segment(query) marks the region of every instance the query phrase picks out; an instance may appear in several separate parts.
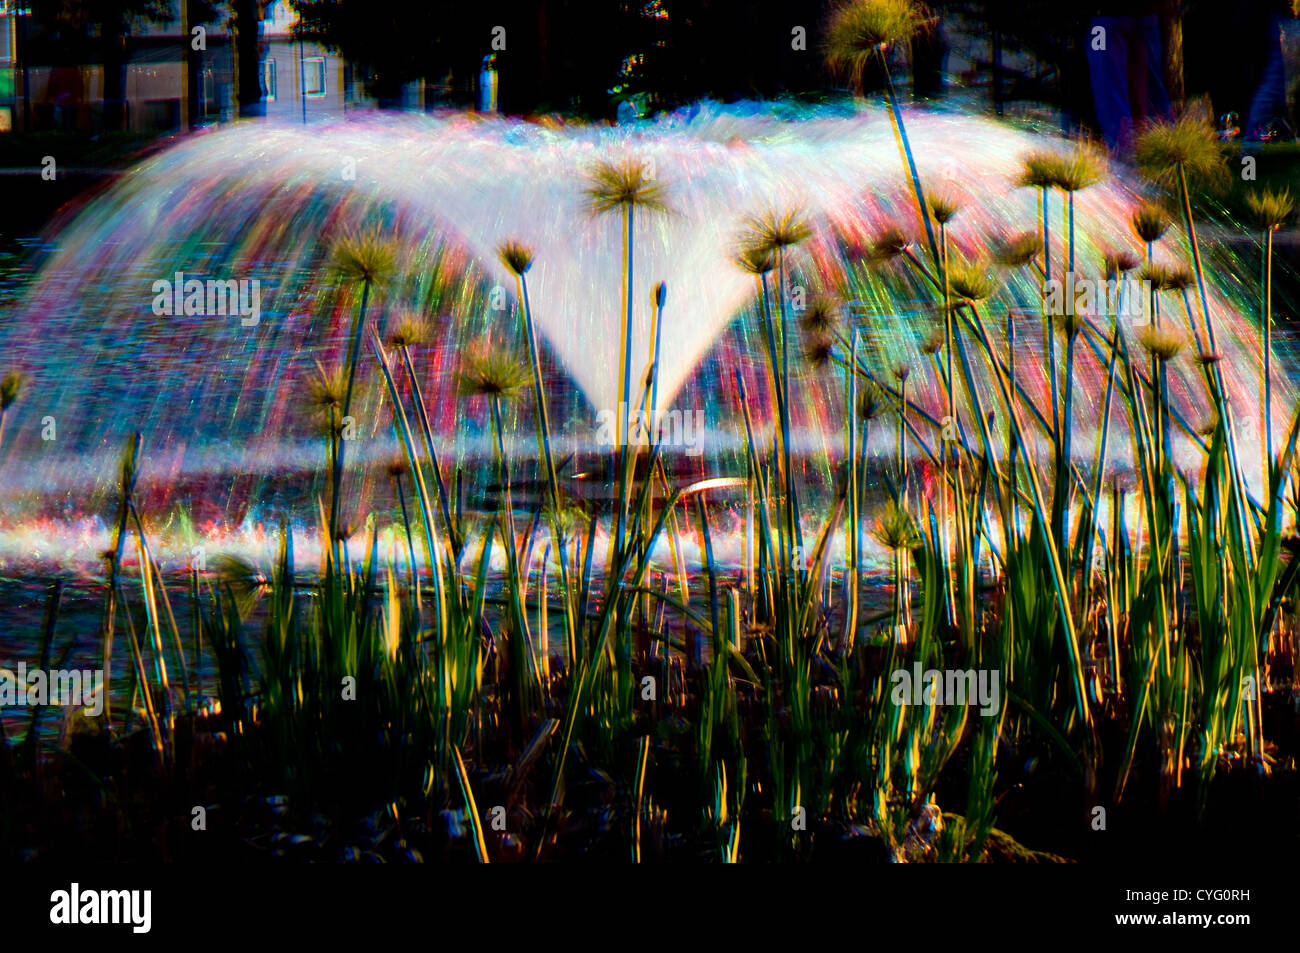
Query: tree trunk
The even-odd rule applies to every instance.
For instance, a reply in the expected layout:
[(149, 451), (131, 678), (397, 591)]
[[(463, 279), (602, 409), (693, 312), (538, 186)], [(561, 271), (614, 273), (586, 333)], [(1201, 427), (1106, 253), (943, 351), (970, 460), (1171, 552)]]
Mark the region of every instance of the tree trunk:
[(264, 116), (266, 111), (261, 79), (261, 20), (258, 0), (236, 0), (233, 4), (236, 54), (237, 58), (237, 97), (239, 116), (244, 117)]
[(1167, 0), (1162, 18), (1165, 37), (1165, 65), (1166, 83), (1170, 101), (1176, 114), (1182, 110), (1185, 98), (1183, 43), (1183, 23), (1184, 7), (1183, 0)]
[(103, 21), (101, 25), (103, 41), (103, 121), (105, 129), (114, 131), (127, 129), (126, 88), (126, 39), (121, 25)]
[(200, 95), (201, 78), (200, 67), (201, 53), (193, 48), (194, 37), (191, 32), (193, 25), (190, 17), (189, 0), (180, 0), (182, 43), (182, 78), (181, 127), (183, 131), (193, 128), (200, 120)]

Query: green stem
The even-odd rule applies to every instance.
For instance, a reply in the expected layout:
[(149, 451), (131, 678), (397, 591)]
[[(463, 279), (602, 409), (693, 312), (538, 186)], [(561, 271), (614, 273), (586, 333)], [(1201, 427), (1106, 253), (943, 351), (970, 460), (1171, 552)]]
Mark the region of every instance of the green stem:
[(936, 240), (907, 132), (900, 110), (896, 91), (883, 48), (879, 53), (880, 61), (885, 74), (888, 106), (895, 131), (905, 160), (920, 218), (925, 230), (929, 249), (933, 261), (938, 262), (939, 254)]
[(442, 514), (455, 561), (459, 564), (464, 543), (452, 519), (448, 493), (441, 473), (441, 469), (419, 381), (414, 369), (409, 347), (403, 345), (400, 349), (403, 359), (403, 363), (412, 386), (412, 396), (417, 412), (417, 418), (420, 424), (426, 451), (428, 455)]
[[(1216, 384), (1218, 401), (1224, 426), (1226, 448), (1231, 465), (1233, 481), (1239, 498), (1242, 502), (1236, 509), (1242, 541), (1246, 547), (1249, 560), (1253, 563), (1255, 554), (1253, 534), (1249, 532), (1246, 520), (1246, 494), (1237, 451), (1231, 410), (1223, 380), (1221, 369), (1217, 363), (1211, 367), (1211, 375)], [(1184, 218), (1210, 352), (1217, 354), (1217, 342), (1205, 287), (1204, 272), (1195, 227), (1190, 199), (1190, 191), (1184, 166), (1180, 162), (1178, 169)]]
[(1271, 492), (1271, 468), (1273, 457), (1271, 425), (1271, 329), (1272, 325), (1271, 308), (1271, 264), (1273, 237), (1273, 229), (1265, 229), (1264, 242), (1262, 289), (1263, 296), (1262, 333), (1263, 402), (1261, 428), (1264, 451), (1264, 465), (1261, 473), (1266, 486)]
[[(517, 277), (533, 374), (535, 397), (534, 403), (539, 446), (547, 479), (550, 499), (550, 525), (559, 562), (561, 588), (565, 595), (565, 624), (566, 642), (571, 640), (576, 623), (571, 598), (567, 554), (567, 543), (563, 529), (557, 476), (550, 439), (549, 414), (541, 374), (540, 357), (525, 277), (521, 273)], [(540, 596), (545, 599), (544, 591)]]
[[(348, 381), (343, 408), (341, 424), (345, 423), (349, 415), (359, 357), (360, 342), (365, 323), (365, 319), (370, 291), (370, 281), (364, 281), (362, 287), (362, 295), (355, 321), (348, 361)], [(341, 485), (343, 476), (345, 452), (344, 441), (339, 441), (334, 466), (334, 484), (330, 515), (331, 523), (329, 528), (337, 562), (338, 558), (337, 541), (340, 518), (339, 514), (341, 503)]]

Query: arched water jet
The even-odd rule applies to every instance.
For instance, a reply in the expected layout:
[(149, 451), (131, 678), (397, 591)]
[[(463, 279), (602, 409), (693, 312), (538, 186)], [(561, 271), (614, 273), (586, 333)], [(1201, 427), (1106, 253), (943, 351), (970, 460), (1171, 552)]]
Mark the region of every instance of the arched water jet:
[[(912, 221), (896, 144), (883, 113), (822, 111), (782, 117), (775, 108), (706, 108), (635, 127), (573, 126), (466, 117), (366, 117), (327, 127), (245, 125), (190, 139), (146, 161), (60, 227), (53, 252), (0, 341), (32, 375), (30, 396), (15, 408), (0, 461), (4, 493), (35, 497), (54, 488), (75, 492), (73, 509), (93, 507), (85, 490), (112, 483), (113, 460), (127, 432), (145, 430), (147, 472), (174, 490), (194, 478), (196, 507), (204, 475), (317, 470), (323, 456), (297, 400), (317, 357), (337, 360), (352, 309), (325, 266), (329, 242), (350, 229), (377, 223), (393, 230), (408, 249), (407, 278), (386, 300), (394, 307), (426, 305), (457, 315), (422, 370), (432, 378), (426, 391), (441, 431), (451, 436), (457, 411), (451, 393), (457, 345), (471, 334), (498, 339), (517, 333), (512, 281), (495, 257), (498, 242), (517, 238), (537, 254), (528, 282), (537, 324), (555, 358), (589, 402), (572, 401), (559, 429), (576, 445), (591, 447), (600, 411), (617, 408), (620, 242), (615, 223), (590, 220), (583, 210), (582, 174), (595, 159), (633, 155), (652, 163), (675, 211), (638, 232), (633, 365), (649, 352), (649, 290), (662, 279), (672, 288), (662, 339), (659, 411), (704, 406), (710, 441), (725, 443), (735, 416), (729, 389), (694, 376), (711, 350), (714, 369), (758, 350), (743, 324), (733, 339), (722, 332), (754, 299), (754, 283), (732, 263), (740, 220), (769, 207), (802, 207), (816, 231), (792, 279), (816, 290), (875, 287), (869, 335), (888, 360), (915, 359), (929, 329), (888, 316), (924, 312), (925, 282), (870, 283), (856, 252), (889, 223)], [(1044, 137), (971, 116), (917, 113), (907, 119), (922, 180), (961, 194), (965, 208), (950, 230), (956, 253), (974, 258), (996, 238), (1034, 227), (1037, 195), (1013, 185), (1022, 155), (1044, 145)], [(262, 313), (251, 328), (235, 316), (153, 314), (153, 283), (180, 271), (189, 277), (260, 281)], [(1133, 246), (1127, 219), (1139, 196), (1135, 179), (1123, 173), (1076, 196), (1079, 259), (1085, 269), (1108, 248)], [(1259, 388), (1254, 325), (1221, 292), (1213, 293), (1231, 391), (1244, 407)], [(811, 389), (796, 413), (806, 447), (835, 447), (833, 410)], [(1175, 402), (1195, 426), (1205, 407), (1195, 372), (1190, 368), (1175, 381)], [(1033, 307), (1042, 287), (1024, 274), (1007, 277), (998, 306)], [(1083, 372), (1076, 420), (1094, 420), (1101, 375)], [(1043, 399), (1043, 368), (1022, 359), (1018, 368), (1028, 392)], [(932, 411), (941, 407), (935, 387), (916, 380), (915, 398)], [(59, 441), (41, 441), (40, 421), (48, 415), (59, 423)], [(392, 452), (383, 440), (355, 459), (374, 463)], [(1182, 258), (1181, 238), (1171, 233), (1163, 254)], [(242, 496), (264, 502), (266, 488), (255, 479)], [(386, 438), (386, 417), (367, 431)]]

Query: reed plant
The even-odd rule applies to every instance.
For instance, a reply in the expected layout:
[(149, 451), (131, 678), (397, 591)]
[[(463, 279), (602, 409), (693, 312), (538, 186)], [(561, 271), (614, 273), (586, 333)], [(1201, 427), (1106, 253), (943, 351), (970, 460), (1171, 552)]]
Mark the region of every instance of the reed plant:
[[(567, 498), (528, 289), (531, 250), (507, 241), (498, 255), (516, 279), (523, 349), (504, 342), (460, 355), (459, 396), (485, 426), (492, 448), (484, 514), (468, 516), (438, 454), (417, 353), (436, 332), (423, 317), (395, 310), (383, 338), (366, 311), (386, 255), (350, 272), (363, 290), (345, 361), (318, 366), (301, 399), (326, 440), (329, 498), (318, 500), (319, 566), (303, 569), (288, 521), (269, 568), (226, 556), (189, 572), (189, 632), (177, 621), (142, 501), (143, 438), (129, 440), (119, 468), (114, 547), (107, 555), (102, 650), (107, 673), (116, 649), (127, 659), (126, 711), (105, 710), (107, 736), (143, 739), (156, 783), (189, 792), (193, 738), (219, 738), (223, 780), (209, 789), (230, 808), (255, 795), (289, 805), (272, 826), (323, 852), (367, 826), (388, 831), (364, 851), (419, 858), (706, 857), (715, 861), (816, 860), (842, 846), (870, 844), (895, 861), (983, 861), (1006, 851), (1027, 764), (1042, 762), (1088, 805), (1118, 802), (1209, 810), (1224, 770), (1278, 771), (1266, 710), (1279, 697), (1267, 677), (1300, 573), (1292, 534), (1299, 411), (1275, 455), (1267, 446), (1263, 500), (1248, 495), (1216, 352), (1184, 173), (1209, 162), (1197, 131), (1147, 142), (1147, 166), (1161, 156), (1182, 195), (1190, 268), (1154, 264), (1150, 250), (1168, 224), (1149, 208), (1133, 220), (1164, 317), (1138, 329), (1068, 310), (1047, 333), (1066, 337), (1049, 408), (1017, 377), (1015, 325), (1001, 268), (1065, 274), (1097, 268), (1109, 279), (1137, 270), (1137, 256), (1120, 249), (1091, 264), (1076, 254), (1071, 197), (1104, 174), (1085, 159), (1026, 160), (1026, 183), (1042, 190), (1040, 226), (997, 244), (990, 260), (966, 258), (949, 247), (960, 206), (936, 188), (922, 214), (938, 228), (933, 263), (920, 260), (901, 231), (885, 230), (875, 249), (930, 295), (934, 314), (919, 367), (867, 348), (872, 329), (832, 300), (816, 299), (799, 320), (811, 369), (803, 373), (789, 316), (790, 254), (815, 228), (791, 209), (744, 222), (736, 261), (755, 280), (751, 307), (764, 349), (756, 380), (737, 368), (727, 381), (745, 437), (737, 472), (677, 480), (656, 433), (637, 451), (625, 416), (609, 475), (609, 531), (601, 540), (601, 510)], [(667, 286), (654, 284), (647, 373), (632, 375), (634, 210), (659, 210), (663, 198), (640, 163), (600, 170), (588, 188), (594, 211), (623, 214), (624, 272), (620, 390), (627, 407), (657, 410)], [(378, 374), (400, 459), (384, 461), (396, 504), (344, 522), (343, 430), (363, 363)], [(807, 376), (831, 374), (844, 429), (817, 489), (796, 462), (794, 409)], [(920, 670), (997, 673), (1002, 691), (990, 708), (897, 698), (894, 676)], [(1075, 456), (1074, 378), (1092, 360), (1103, 377), (1096, 453)], [(1213, 424), (1202, 434), (1176, 410), (1167, 371), (1195, 362), (1205, 383)], [(744, 499), (747, 540), (739, 567), (719, 558), (720, 512)], [(1065, 242), (1055, 270), (1047, 224), (1048, 191), (1064, 193)], [(538, 495), (522, 494), (519, 442), (537, 443)], [(0, 784), (7, 806), (35, 774), (5, 757)], [(883, 298), (881, 268), (850, 274), (844, 292)], [(41, 659), (52, 659), (58, 592), (50, 595)], [(887, 556), (887, 582), (869, 573), (868, 538)], [(892, 427), (892, 454), (871, 451), (872, 424)], [(946, 421), (926, 404), (923, 385), (932, 372)], [(1131, 486), (1120, 482), (1118, 432), (1128, 442)], [(840, 586), (831, 584), (837, 540), (846, 554)], [(1175, 468), (1175, 437), (1199, 463)], [(1054, 802), (1064, 830), (1087, 827)], [(508, 415), (509, 403), (532, 398), (532, 414)], [(1269, 317), (1267, 261), (1261, 284), (1262, 319)], [(197, 672), (212, 661), (211, 699)], [(308, 834), (326, 816), (337, 828)]]
[(891, 48), (908, 45), (916, 35), (931, 25), (930, 11), (915, 0), (848, 0), (833, 9), (826, 34), (825, 51), (826, 60), (831, 69), (848, 75), (853, 89), (859, 95), (864, 92), (864, 76), (869, 66), (878, 65), (884, 74), (887, 107), (902, 159), (909, 178), (918, 219), (925, 234), (932, 261), (938, 263), (939, 251), (932, 220), (902, 113), (888, 58)]
[(1284, 189), (1280, 192), (1268, 191), (1248, 194), (1247, 202), (1261, 236), (1262, 251), (1261, 262), (1261, 293), (1260, 314), (1263, 391), (1260, 428), (1264, 465), (1263, 472), (1267, 476), (1273, 453), (1271, 422), (1272, 418), (1272, 268), (1274, 232), (1288, 224), (1294, 210), (1294, 202), (1288, 190)]

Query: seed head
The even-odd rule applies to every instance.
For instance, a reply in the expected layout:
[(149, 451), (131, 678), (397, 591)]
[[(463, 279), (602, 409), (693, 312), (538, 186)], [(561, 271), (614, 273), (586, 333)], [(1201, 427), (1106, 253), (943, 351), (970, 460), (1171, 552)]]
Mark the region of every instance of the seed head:
[(1134, 232), (1143, 243), (1151, 243), (1159, 240), (1170, 225), (1170, 220), (1164, 209), (1158, 204), (1147, 202), (1139, 206), (1132, 215), (1131, 222)]
[(1190, 179), (1198, 179), (1211, 184), (1222, 184), (1227, 178), (1226, 158), (1223, 145), (1218, 138), (1216, 130), (1209, 122), (1189, 116), (1184, 116), (1175, 122), (1159, 121), (1150, 126), (1137, 140), (1136, 151), (1137, 164), (1143, 174), (1153, 181), (1168, 184), (1178, 184), (1180, 169)]
[(1066, 159), (1054, 152), (1040, 150), (1031, 152), (1022, 159), (1022, 169), (1016, 180), (1017, 184), (1024, 187), (1048, 188), (1054, 187), (1062, 176)]
[(1146, 324), (1136, 328), (1136, 336), (1140, 345), (1153, 358), (1163, 361), (1173, 360), (1186, 346), (1186, 339), (1181, 333), (1169, 324), (1158, 325)]
[(365, 232), (345, 236), (336, 243), (333, 250), (333, 263), (335, 268), (346, 280), (357, 281), (373, 286), (384, 284), (394, 274), (396, 259), (396, 244), (375, 227)]
[(515, 276), (522, 276), (529, 271), (533, 263), (533, 252), (521, 243), (513, 240), (507, 240), (498, 246), (498, 257)]
[(940, 191), (931, 194), (928, 199), (928, 204), (932, 216), (938, 224), (945, 225), (951, 221), (961, 209), (961, 202), (953, 193)]
[(872, 531), (873, 538), (888, 550), (897, 551), (912, 548), (920, 539), (911, 516), (895, 501), (890, 500)]
[(662, 185), (651, 176), (649, 163), (638, 159), (627, 159), (620, 162), (598, 161), (587, 171), (587, 184), (583, 191), (588, 199), (590, 215), (597, 216), (615, 210), (633, 207), (656, 212), (667, 212), (669, 208)]
[(340, 366), (328, 370), (317, 360), (316, 365), (317, 372), (308, 385), (309, 403), (328, 418), (331, 411), (341, 408), (346, 398), (347, 376), (345, 369)]
[(819, 296), (810, 300), (801, 317), (801, 322), (804, 329), (811, 334), (831, 334), (837, 325), (838, 317), (834, 303), (828, 298)]
[(484, 350), (467, 357), (458, 376), (459, 393), (461, 397), (480, 396), (493, 396), (507, 400), (516, 397), (528, 386), (530, 375), (522, 360), (512, 353), (500, 351)]
[(1276, 230), (1284, 225), (1291, 218), (1295, 205), (1288, 188), (1278, 192), (1267, 189), (1260, 193), (1251, 192), (1247, 197), (1247, 203), (1256, 224), (1263, 231)]
[(992, 296), (998, 287), (988, 275), (985, 269), (972, 264), (962, 262), (949, 267), (948, 286), (953, 297), (964, 301), (975, 302), (984, 300)]
[(743, 270), (753, 275), (760, 276), (771, 272), (774, 266), (774, 260), (771, 252), (755, 247), (742, 245), (735, 258), (737, 265)]
[(995, 244), (992, 257), (997, 264), (1007, 267), (1019, 267), (1032, 263), (1041, 253), (1043, 247), (1041, 237), (1036, 231), (1026, 231), (1014, 235), (1005, 241)]
[(1104, 154), (1097, 148), (1086, 144), (1078, 146), (1072, 154), (1063, 158), (1059, 167), (1055, 170), (1055, 186), (1066, 192), (1074, 192), (1083, 190), (1099, 182), (1106, 175), (1106, 160)]
[(769, 210), (762, 214), (748, 218), (740, 240), (741, 246), (775, 255), (784, 248), (797, 245), (810, 238), (811, 230), (799, 209), (788, 209), (781, 211)]
[(1176, 268), (1156, 263), (1151, 263), (1143, 267), (1139, 274), (1140, 279), (1151, 283), (1153, 290), (1160, 292), (1174, 291), (1179, 292), (1190, 287), (1193, 281), (1193, 277), (1190, 272), (1182, 268)]
[(810, 363), (818, 367), (824, 367), (829, 363), (834, 352), (835, 340), (829, 333), (810, 333), (807, 338), (804, 347), (805, 356)]
[(390, 323), (388, 342), (391, 346), (398, 348), (407, 347), (424, 343), (429, 340), (430, 333), (428, 325), (422, 316), (410, 311), (400, 311)]
[(875, 262), (883, 262), (903, 254), (911, 243), (905, 234), (895, 226), (891, 225), (885, 227), (879, 235), (875, 238), (870, 247), (870, 259)]
[(1126, 273), (1139, 267), (1140, 263), (1139, 259), (1127, 250), (1116, 250), (1112, 249), (1105, 252), (1103, 256), (1103, 265), (1106, 276)]
[(832, 13), (826, 35), (825, 55), (828, 66), (835, 72), (848, 75), (855, 90), (861, 91), (863, 73), (867, 65), (891, 45), (906, 44), (920, 31), (928, 26), (930, 14), (926, 8), (912, 0), (849, 0)]
[(865, 422), (873, 419), (878, 416), (886, 409), (887, 402), (885, 392), (872, 381), (868, 380), (861, 385), (858, 391), (855, 410), (859, 421)]

